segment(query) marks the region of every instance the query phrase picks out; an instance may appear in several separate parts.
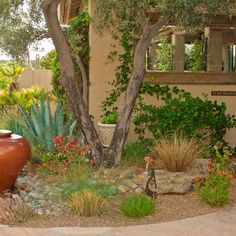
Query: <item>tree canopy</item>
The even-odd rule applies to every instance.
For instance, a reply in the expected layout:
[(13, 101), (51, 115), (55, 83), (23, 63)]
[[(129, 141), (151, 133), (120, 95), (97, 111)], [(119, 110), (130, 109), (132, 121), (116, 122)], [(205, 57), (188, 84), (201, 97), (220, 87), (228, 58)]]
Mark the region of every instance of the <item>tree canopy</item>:
[(229, 14), (231, 4), (235, 3), (235, 0), (162, 0), (129, 0), (125, 1), (119, 0), (97, 0), (96, 3), (97, 16), (96, 20), (99, 24), (100, 28), (108, 27), (113, 29), (122, 26), (127, 27), (132, 24), (134, 34), (138, 36), (142, 34), (142, 27), (146, 21), (150, 21), (154, 22), (157, 18), (153, 21), (152, 17), (154, 12), (158, 15), (160, 20), (161, 19), (168, 16), (168, 23), (173, 24), (185, 30), (192, 30), (202, 28), (206, 22), (212, 19), (217, 14)]
[(43, 15), (41, 5), (42, 0), (1, 0), (0, 11), (0, 49), (9, 56), (16, 60), (22, 60), (27, 58), (28, 54), (28, 47), (33, 43), (45, 37), (47, 32), (45, 27), (45, 23), (43, 19)]

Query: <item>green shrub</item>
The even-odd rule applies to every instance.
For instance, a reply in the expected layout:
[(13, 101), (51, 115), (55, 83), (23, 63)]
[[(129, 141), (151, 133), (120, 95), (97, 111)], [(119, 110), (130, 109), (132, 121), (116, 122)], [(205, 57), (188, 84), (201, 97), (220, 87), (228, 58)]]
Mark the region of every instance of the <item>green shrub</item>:
[(205, 63), (203, 60), (202, 51), (203, 53), (203, 41), (201, 40), (196, 40), (194, 41), (193, 41), (191, 49), (189, 50), (188, 51), (186, 55), (186, 63), (185, 67), (186, 70), (194, 72), (198, 72), (203, 70), (203, 64)]
[(221, 206), (228, 202), (229, 198), (229, 190), (228, 190), (230, 182), (227, 176), (220, 176), (217, 174), (211, 174), (210, 176), (206, 177), (206, 181), (203, 188), (198, 191), (199, 192), (198, 194), (201, 198), (203, 200), (208, 204), (212, 206), (213, 207), (217, 206)]
[(221, 206), (228, 202), (229, 198), (229, 192), (230, 180), (233, 176), (230, 167), (230, 163), (231, 163), (229, 155), (230, 155), (228, 150), (224, 150), (224, 154), (222, 156), (220, 153), (217, 148), (215, 150), (216, 154), (214, 159), (209, 160), (208, 171), (209, 173), (204, 182), (200, 181), (196, 182), (195, 186), (197, 192), (201, 199), (205, 201), (208, 204), (214, 207), (217, 206)]
[(9, 85), (9, 81), (4, 77), (0, 77), (0, 90), (5, 89), (7, 89)]
[(102, 116), (101, 123), (106, 124), (116, 124), (116, 123), (118, 119), (119, 113), (115, 111), (111, 111), (113, 112), (107, 112), (103, 117)]
[(12, 90), (16, 90), (18, 86), (18, 80), (20, 75), (24, 70), (24, 68), (17, 64), (13, 64), (11, 65), (7, 65), (0, 67), (0, 77), (5, 78), (9, 81), (9, 89)]
[(173, 61), (174, 46), (170, 43), (168, 43), (168, 38), (166, 37), (162, 37), (160, 41), (160, 45), (158, 49), (157, 58), (156, 57), (157, 61), (156, 70), (163, 72), (172, 71)]
[(10, 92), (7, 90), (6, 89), (1, 91), (0, 94), (0, 110), (4, 110), (7, 105), (7, 107), (11, 106), (20, 105), (26, 109), (28, 112), (31, 109), (33, 102), (37, 104), (39, 104), (39, 99), (47, 100), (46, 99), (47, 97), (52, 98), (51, 94), (47, 92), (43, 89), (41, 89), (35, 86), (32, 87), (28, 89), (22, 89), (19, 91), (14, 91)]
[(149, 197), (142, 195), (140, 195), (136, 194), (124, 200), (123, 200), (122, 204), (121, 209), (124, 215), (128, 217), (139, 218), (152, 214), (155, 210), (155, 204)]
[(190, 137), (196, 136), (201, 139), (206, 138), (206, 144), (212, 147), (216, 144), (225, 144), (224, 136), (226, 132), (226, 129), (234, 128), (236, 125), (236, 120), (234, 115), (226, 114), (226, 103), (219, 103), (208, 100), (206, 96), (203, 100), (198, 97), (193, 97), (190, 93), (175, 87), (171, 90), (168, 86), (152, 85), (149, 83), (145, 83), (140, 91), (142, 94), (147, 93), (152, 96), (156, 95), (158, 99), (162, 100), (162, 102), (159, 106), (149, 105), (141, 101), (140, 107), (138, 109), (139, 112), (134, 119), (135, 129), (136, 132), (142, 135), (144, 134), (146, 129), (150, 130), (155, 139), (159, 139), (163, 134), (178, 130)]

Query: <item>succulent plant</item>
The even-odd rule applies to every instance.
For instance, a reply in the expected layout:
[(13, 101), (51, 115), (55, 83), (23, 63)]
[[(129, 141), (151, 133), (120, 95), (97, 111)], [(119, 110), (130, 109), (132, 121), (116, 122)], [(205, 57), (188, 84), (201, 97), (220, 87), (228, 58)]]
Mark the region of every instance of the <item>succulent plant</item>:
[(76, 125), (76, 121), (70, 119), (65, 124), (64, 119), (64, 112), (63, 105), (57, 103), (56, 110), (53, 117), (48, 99), (44, 103), (41, 98), (39, 107), (34, 102), (31, 108), (31, 112), (30, 114), (26, 111), (24, 107), (18, 106), (24, 118), (18, 120), (18, 125), (16, 125), (18, 132), (22, 131), (21, 134), (29, 141), (32, 146), (41, 145), (45, 146), (49, 151), (55, 150), (53, 142), (53, 138), (57, 137), (60, 134), (64, 136), (71, 136)]

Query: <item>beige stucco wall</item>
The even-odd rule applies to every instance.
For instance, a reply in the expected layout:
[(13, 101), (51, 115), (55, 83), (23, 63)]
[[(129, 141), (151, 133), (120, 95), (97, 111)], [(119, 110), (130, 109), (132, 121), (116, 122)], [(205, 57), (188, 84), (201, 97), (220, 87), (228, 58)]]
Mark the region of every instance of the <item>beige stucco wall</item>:
[[(90, 28), (89, 36), (90, 40), (90, 62), (89, 69), (90, 87), (89, 102), (90, 114), (94, 117), (95, 125), (96, 125), (100, 118), (102, 114), (101, 107), (101, 103), (107, 96), (108, 92), (112, 88), (109, 82), (112, 82), (115, 78), (115, 70), (117, 63), (115, 62), (109, 63), (108, 58), (109, 53), (115, 49), (111, 46), (114, 42), (110, 33), (105, 31), (102, 36), (96, 32), (94, 25), (93, 24)], [(90, 1), (89, 7), (89, 11), (90, 15), (94, 16), (95, 1)]]
[(52, 79), (52, 72), (49, 70), (42, 70), (30, 68), (27, 68), (21, 75), (19, 79), (19, 85), (20, 89), (25, 88), (29, 88), (33, 86), (37, 86), (41, 88), (43, 88), (47, 91), (51, 91), (52, 89), (51, 81)]

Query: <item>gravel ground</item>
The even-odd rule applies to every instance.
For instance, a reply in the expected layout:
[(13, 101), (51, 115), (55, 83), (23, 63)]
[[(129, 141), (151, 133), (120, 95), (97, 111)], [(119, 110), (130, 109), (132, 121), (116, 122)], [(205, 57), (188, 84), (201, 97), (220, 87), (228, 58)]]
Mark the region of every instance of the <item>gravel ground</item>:
[(27, 222), (15, 224), (19, 226), (34, 227), (58, 227), (79, 226), (83, 227), (106, 226), (121, 226), (141, 224), (149, 224), (183, 219), (214, 212), (221, 210), (226, 210), (236, 206), (236, 179), (233, 179), (231, 188), (230, 193), (230, 200), (228, 204), (223, 207), (219, 208), (213, 208), (202, 202), (194, 192), (183, 195), (159, 195), (155, 201), (156, 205), (156, 210), (154, 215), (145, 217), (141, 219), (128, 219), (122, 216), (119, 209), (120, 203), (122, 199), (120, 196), (115, 196), (109, 203), (106, 207), (104, 214), (98, 217), (80, 217), (76, 216), (72, 213), (63, 213), (61, 212), (56, 215), (51, 214), (45, 215), (36, 215), (30, 218)]

